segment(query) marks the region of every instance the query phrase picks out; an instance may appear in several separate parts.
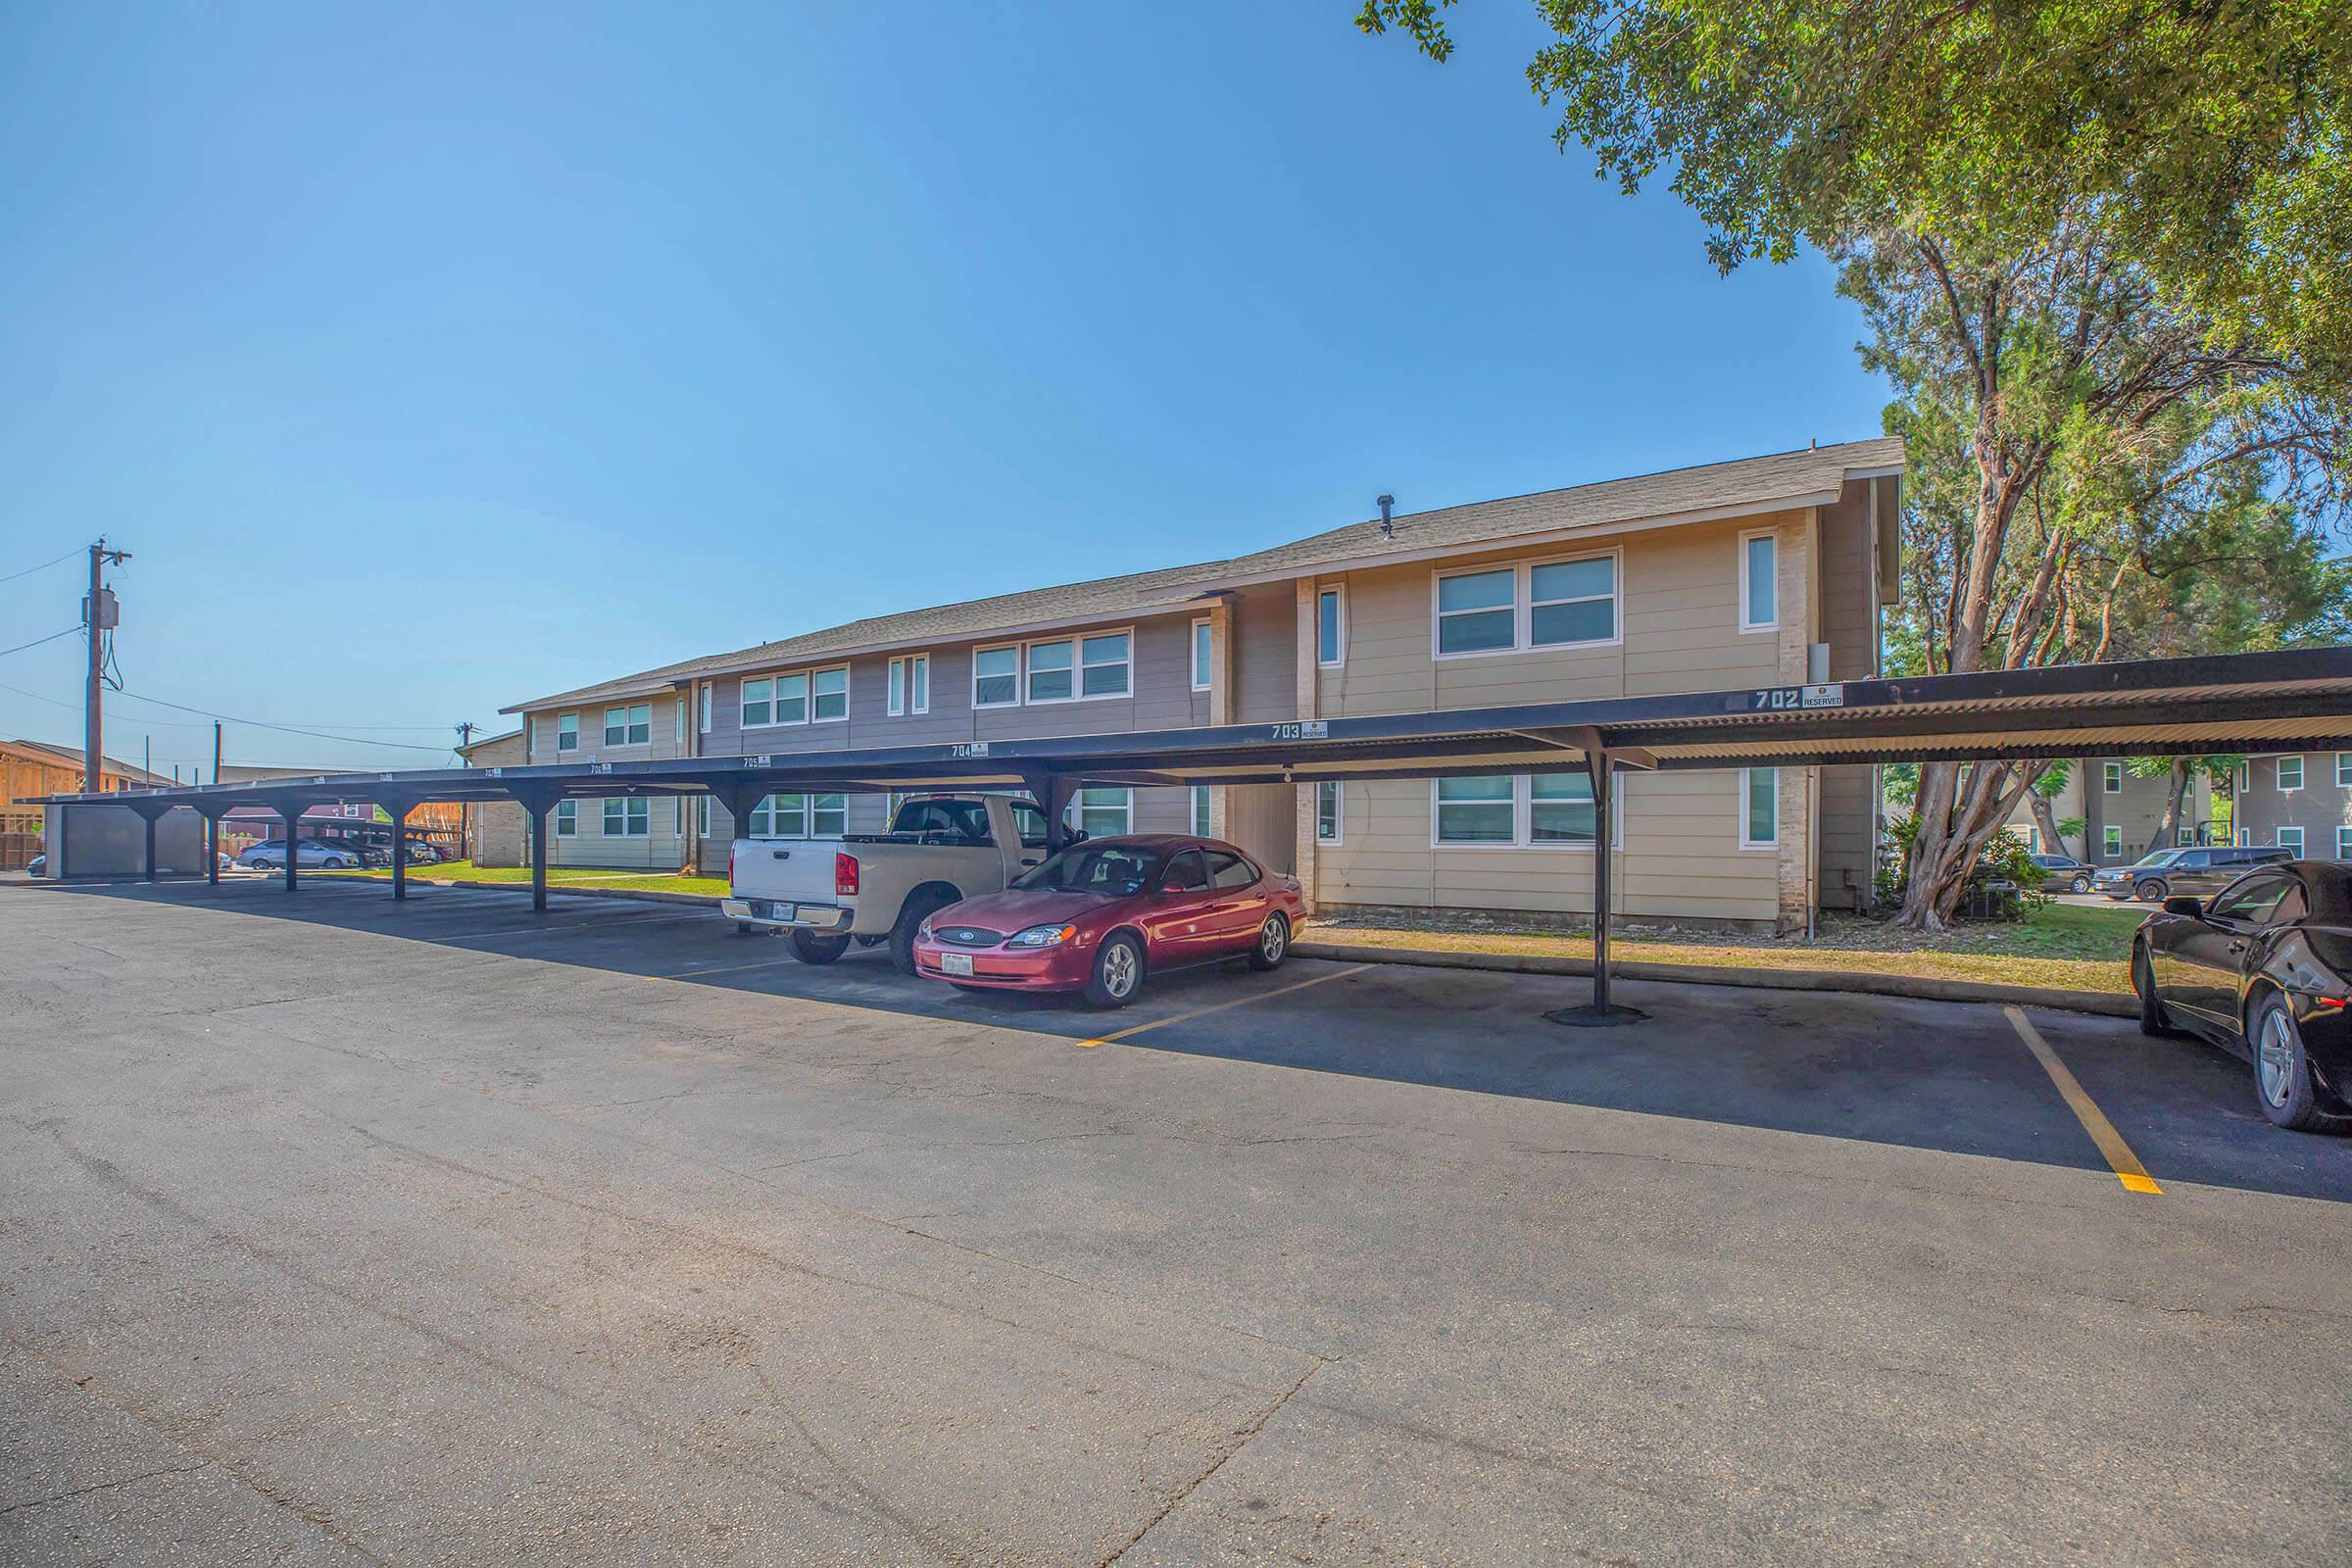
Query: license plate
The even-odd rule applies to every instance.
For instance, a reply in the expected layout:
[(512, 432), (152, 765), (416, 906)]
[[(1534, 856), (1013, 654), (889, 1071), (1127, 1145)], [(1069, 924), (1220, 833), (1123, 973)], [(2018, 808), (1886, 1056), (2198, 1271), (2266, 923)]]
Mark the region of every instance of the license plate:
[(968, 977), (974, 975), (974, 963), (971, 956), (962, 954), (942, 954), (941, 958), (941, 965), (943, 973), (954, 976), (961, 976)]
[(771, 919), (781, 921), (789, 921), (795, 919), (796, 907), (793, 904), (771, 901), (766, 906), (766, 916)]

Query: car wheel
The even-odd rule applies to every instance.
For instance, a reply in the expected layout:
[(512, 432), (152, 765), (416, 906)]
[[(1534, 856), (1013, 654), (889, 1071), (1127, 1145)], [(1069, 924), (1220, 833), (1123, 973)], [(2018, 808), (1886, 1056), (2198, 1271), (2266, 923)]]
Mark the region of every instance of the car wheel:
[(2284, 999), (2273, 993), (2256, 1008), (2251, 1040), (2258, 1102), (2266, 1117), (2277, 1126), (2292, 1131), (2340, 1133), (2352, 1128), (2352, 1117), (2325, 1110), (2296, 1023)]
[(2140, 882), (2134, 889), (2134, 894), (2141, 903), (2161, 903), (2166, 895), (2166, 885), (2161, 879)]
[(2079, 875), (2073, 879), (2070, 885), (2070, 891), (2076, 895), (2086, 895), (2090, 890), (2091, 884), (2087, 877)]
[(250, 868), (261, 871), (270, 871), (277, 868), (275, 863), (264, 858), (257, 858), (248, 862)]
[(912, 975), (918, 973), (913, 946), (921, 924), (930, 915), (957, 901), (955, 897), (936, 891), (917, 893), (908, 897), (890, 932), (889, 943), (893, 964), (902, 974)]
[(1086, 1002), (1098, 1008), (1117, 1008), (1128, 1004), (1139, 992), (1145, 974), (1145, 956), (1139, 941), (1129, 933), (1118, 933), (1106, 940), (1100, 950), (1085, 991)]
[(1256, 944), (1248, 955), (1249, 967), (1257, 971), (1268, 971), (1278, 968), (1286, 958), (1290, 940), (1290, 929), (1287, 917), (1278, 912), (1269, 914), (1261, 926)]
[(827, 936), (804, 929), (794, 929), (789, 934), (788, 945), (795, 957), (806, 964), (822, 965), (835, 961), (848, 950), (849, 938), (841, 936)]
[(2132, 950), (2132, 982), (2139, 1002), (2139, 1024), (2142, 1034), (2153, 1037), (2169, 1037), (2177, 1033), (2170, 1021), (2168, 1013), (2156, 993), (2149, 956), (2144, 944), (2135, 943)]

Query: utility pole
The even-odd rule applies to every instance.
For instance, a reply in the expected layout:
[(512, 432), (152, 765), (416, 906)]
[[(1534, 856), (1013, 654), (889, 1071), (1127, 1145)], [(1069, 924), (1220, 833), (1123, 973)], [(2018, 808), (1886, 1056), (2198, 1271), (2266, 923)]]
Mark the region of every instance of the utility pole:
[[(470, 804), (461, 801), (461, 839), (460, 848), (463, 855), (469, 858), (473, 853), (470, 837)], [(475, 726), (469, 721), (463, 721), (456, 727), (462, 738), (459, 754), (467, 766), (471, 766), (471, 760), (466, 750), (470, 745), (471, 732)]]
[(217, 787), (220, 781), (220, 777), (222, 758), (222, 723), (216, 719), (213, 781)]
[(89, 548), (89, 587), (83, 610), (88, 644), (85, 694), (85, 761), (83, 793), (94, 794), (102, 792), (104, 763), (102, 704), (104, 635), (119, 624), (119, 608), (111, 591), (104, 586), (103, 569), (108, 563), (119, 564), (131, 558), (128, 552), (108, 550), (103, 536)]

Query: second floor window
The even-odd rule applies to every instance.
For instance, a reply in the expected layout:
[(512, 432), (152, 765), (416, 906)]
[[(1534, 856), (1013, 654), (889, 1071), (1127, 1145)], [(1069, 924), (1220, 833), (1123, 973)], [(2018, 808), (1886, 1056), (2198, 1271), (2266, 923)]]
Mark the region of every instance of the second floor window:
[(887, 710), (890, 715), (920, 714), (928, 712), (928, 658), (924, 654), (891, 660), (889, 663)]
[(1741, 535), (1740, 586), (1741, 600), (1740, 630), (1747, 631), (1770, 629), (1777, 625), (1777, 538), (1769, 531)]
[(844, 666), (814, 672), (809, 678), (812, 694), (812, 720), (819, 722), (842, 720), (848, 716), (848, 668)]
[(578, 713), (565, 713), (559, 716), (557, 724), (556, 748), (559, 754), (578, 749)]
[(1516, 646), (1515, 572), (1509, 568), (1458, 574), (1439, 578), (1437, 608), (1437, 653), (1444, 655), (1506, 651)]
[(1445, 574), (1436, 579), (1434, 652), (1440, 658), (1612, 643), (1618, 639), (1618, 559), (1611, 554)]
[(1211, 622), (1204, 618), (1192, 621), (1192, 690), (1197, 691), (1208, 691), (1213, 683), (1213, 639)]
[(2121, 794), (2123, 789), (2124, 765), (2121, 761), (2108, 761), (2103, 764), (2103, 791), (2107, 794)]
[(1020, 652), (1017, 646), (979, 649), (974, 653), (972, 706), (978, 708), (1016, 706), (1019, 701), (1019, 667)]
[(1320, 589), (1317, 596), (1317, 662), (1319, 666), (1330, 667), (1341, 665), (1345, 660), (1345, 599), (1343, 590), (1337, 586)]
[(2352, 752), (2340, 752), (2335, 755), (2335, 771), (2337, 788), (2352, 788)]
[(2278, 758), (2276, 767), (2277, 788), (2282, 792), (2300, 790), (2303, 785), (2303, 759), (2299, 756)]
[(605, 716), (604, 744), (609, 747), (648, 744), (651, 738), (651, 704), (640, 704), (624, 708), (607, 709)]

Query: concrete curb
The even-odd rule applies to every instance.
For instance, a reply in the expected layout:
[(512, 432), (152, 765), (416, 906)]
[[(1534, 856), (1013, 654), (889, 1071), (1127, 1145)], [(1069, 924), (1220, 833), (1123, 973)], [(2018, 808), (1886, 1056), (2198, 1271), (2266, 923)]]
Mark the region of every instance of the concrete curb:
[[(587, 887), (550, 882), (548, 890), (551, 897), (559, 895), (655, 902), (716, 907), (720, 901), (717, 896), (646, 890)], [(414, 885), (506, 892), (529, 895), (530, 883), (432, 878), (412, 873), (408, 879)], [(391, 877), (383, 873), (340, 873), (335, 876), (338, 881), (375, 883), (390, 886)]]
[[(2124, 1017), (2137, 1017), (2137, 1001), (2130, 996), (1908, 975), (1676, 964), (1619, 959), (1611, 964), (1614, 976), (1630, 979), (1812, 992), (1851, 993), (1946, 1002), (2004, 1004)], [(1592, 974), (1591, 960), (1517, 955), (1431, 951), (1307, 940), (1294, 942), (1291, 952), (1298, 956), (1356, 962), (1378, 962), (1514, 973), (1580, 977)]]

